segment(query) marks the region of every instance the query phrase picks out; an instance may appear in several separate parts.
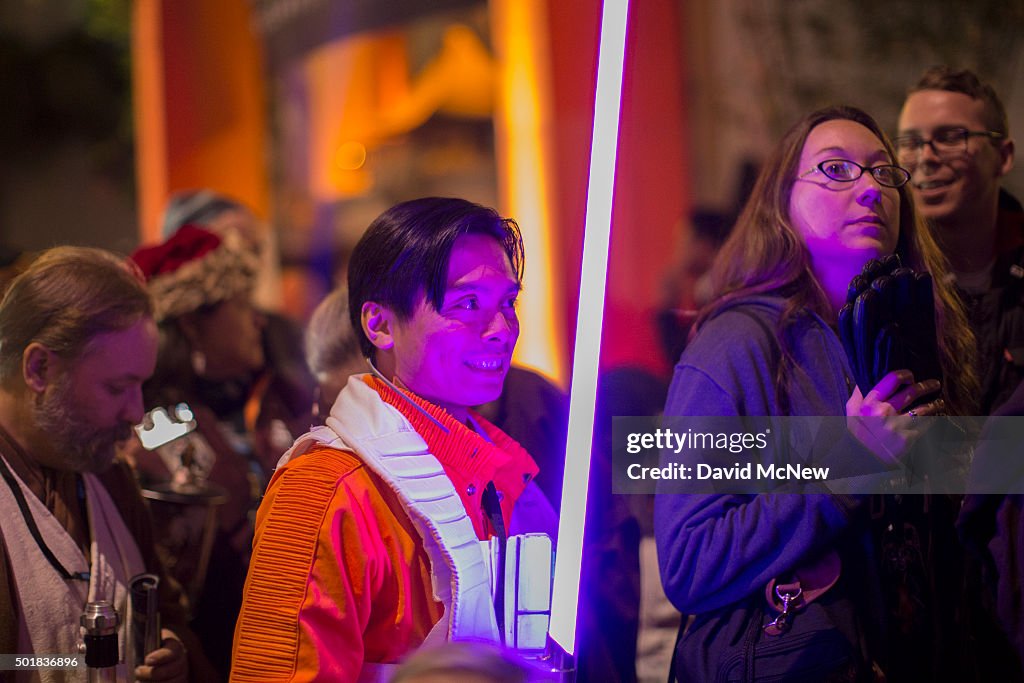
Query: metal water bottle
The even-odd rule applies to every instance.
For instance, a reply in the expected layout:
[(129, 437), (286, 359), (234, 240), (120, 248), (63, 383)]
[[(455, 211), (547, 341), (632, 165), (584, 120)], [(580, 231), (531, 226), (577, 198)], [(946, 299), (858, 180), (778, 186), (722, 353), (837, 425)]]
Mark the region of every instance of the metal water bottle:
[(128, 621), (129, 629), (126, 658), (129, 669), (143, 664), (147, 654), (157, 649), (160, 645), (160, 619), (157, 594), (159, 583), (159, 577), (153, 574), (141, 574), (132, 578), (129, 583), (129, 600), (131, 617)]
[(88, 668), (90, 683), (116, 683), (116, 668), (119, 659), (118, 644), (118, 634), (119, 616), (111, 602), (104, 600), (88, 602), (80, 619), (81, 626), (85, 629), (85, 661)]

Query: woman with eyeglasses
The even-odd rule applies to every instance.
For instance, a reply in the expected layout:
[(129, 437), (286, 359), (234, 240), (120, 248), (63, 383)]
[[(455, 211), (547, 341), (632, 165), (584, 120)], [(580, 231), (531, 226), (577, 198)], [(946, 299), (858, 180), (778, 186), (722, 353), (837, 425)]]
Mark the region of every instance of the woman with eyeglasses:
[[(896, 165), (892, 145), (872, 118), (854, 107), (830, 107), (806, 116), (790, 129), (765, 164), (745, 208), (711, 269), (714, 297), (698, 318), (695, 335), (677, 364), (665, 411), (667, 416), (874, 416), (876, 432), (813, 446), (840, 462), (851, 444), (869, 454), (898, 458), (914, 442), (916, 415), (970, 414), (977, 383), (970, 370), (971, 339), (961, 307), (944, 277), (944, 261), (931, 235), (916, 215), (906, 185), (910, 174)], [(941, 654), (942, 644), (919, 612), (901, 607), (922, 597), (913, 591), (915, 558), (904, 558), (904, 576), (891, 576), (885, 553), (926, 554), (932, 549), (901, 538), (895, 546), (871, 529), (878, 496), (821, 493), (728, 493), (673, 495), (671, 485), (661, 484), (655, 506), (655, 526), (661, 574), (666, 594), (683, 613), (692, 615), (677, 645), (675, 674), (679, 680), (882, 680), (901, 680), (907, 651), (890, 658), (886, 644), (918, 648), (916, 681), (941, 676), (924, 657)], [(845, 304), (850, 283), (870, 259), (896, 253), (910, 269), (932, 273), (942, 379), (914, 378), (908, 370), (893, 370), (864, 394), (853, 383), (850, 364), (836, 331), (839, 310)]]

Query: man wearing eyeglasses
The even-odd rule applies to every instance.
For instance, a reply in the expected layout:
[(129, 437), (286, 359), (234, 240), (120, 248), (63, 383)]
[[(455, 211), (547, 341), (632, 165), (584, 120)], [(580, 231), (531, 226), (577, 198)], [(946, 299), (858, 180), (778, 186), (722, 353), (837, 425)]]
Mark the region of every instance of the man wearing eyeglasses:
[[(1022, 399), (1012, 393), (1024, 377), (1024, 211), (1018, 201), (1000, 187), (1001, 178), (1013, 168), (1014, 143), (1009, 133), (1005, 110), (994, 90), (970, 71), (938, 66), (926, 70), (911, 89), (900, 115), (896, 145), (899, 164), (911, 172), (911, 188), (920, 213), (934, 224), (937, 239), (950, 262), (978, 344), (979, 374), (982, 380), (981, 412), (985, 414), (1014, 408)], [(1024, 628), (1020, 565), (1024, 551), (1016, 530), (1021, 528), (1020, 497), (966, 495), (956, 525), (967, 552), (963, 597), (967, 602), (958, 606), (967, 616), (979, 680), (1024, 680)], [(1009, 455), (1003, 445), (1001, 456)]]
[(1001, 178), (1014, 166), (1014, 141), (1010, 138), (1005, 110), (995, 91), (970, 71), (938, 66), (927, 69), (911, 89), (900, 114), (896, 145), (899, 164), (911, 172), (911, 188), (920, 213), (934, 225), (937, 238), (954, 271), (957, 286), (966, 303), (971, 326), (978, 339), (978, 360), (982, 382), (981, 411), (987, 415), (1004, 402), (1024, 377), (1024, 211), (1018, 201), (999, 187)]

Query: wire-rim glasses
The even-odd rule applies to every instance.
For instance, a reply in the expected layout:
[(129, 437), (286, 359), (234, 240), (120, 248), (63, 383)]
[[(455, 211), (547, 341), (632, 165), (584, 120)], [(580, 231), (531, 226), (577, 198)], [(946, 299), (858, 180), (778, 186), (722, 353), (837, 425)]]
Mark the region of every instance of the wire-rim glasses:
[(802, 178), (813, 173), (820, 172), (829, 179), (840, 182), (853, 182), (859, 179), (865, 172), (869, 172), (878, 184), (888, 187), (898, 188), (906, 184), (911, 176), (910, 172), (899, 166), (891, 164), (883, 164), (867, 167), (847, 159), (834, 158), (824, 160), (808, 171), (800, 176)]

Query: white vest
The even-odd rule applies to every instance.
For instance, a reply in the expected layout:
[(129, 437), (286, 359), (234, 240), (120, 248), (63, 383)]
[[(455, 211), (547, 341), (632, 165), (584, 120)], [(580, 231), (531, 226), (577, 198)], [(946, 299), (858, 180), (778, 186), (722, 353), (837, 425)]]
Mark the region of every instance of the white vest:
[(278, 466), (320, 444), (353, 452), (396, 493), (422, 540), (430, 562), (434, 598), (445, 606), (445, 614), (428, 635), (426, 643), (442, 640), (476, 639), (497, 642), (499, 638), (491, 593), (489, 572), (473, 525), (457, 492), (439, 462), (410, 423), (397, 409), (383, 401), (377, 392), (356, 376), (352, 377), (337, 399), (324, 426), (303, 435), (282, 458)]
[[(118, 681), (133, 680), (124, 663), (129, 579), (145, 570), (137, 545), (106, 490), (93, 474), (83, 474), (91, 545), (89, 562), (76, 543), (46, 507), (12, 470), (41, 535), (49, 549), (65, 569), (72, 573), (85, 572), (91, 574), (88, 586), (82, 581), (64, 579), (49, 562), (30, 533), (13, 494), (6, 482), (0, 480), (0, 530), (13, 580), (19, 612), (18, 654), (77, 654), (82, 640), (79, 619), (87, 602), (104, 599), (113, 603), (121, 618), (119, 634), (119, 651), (122, 661), (117, 670)], [(87, 669), (19, 671), (15, 680), (48, 683), (87, 681)]]

